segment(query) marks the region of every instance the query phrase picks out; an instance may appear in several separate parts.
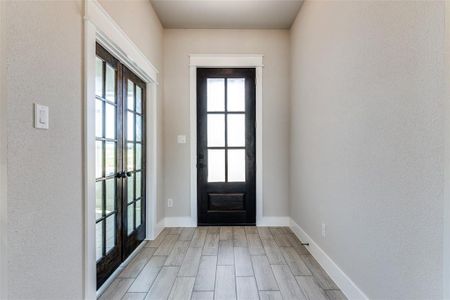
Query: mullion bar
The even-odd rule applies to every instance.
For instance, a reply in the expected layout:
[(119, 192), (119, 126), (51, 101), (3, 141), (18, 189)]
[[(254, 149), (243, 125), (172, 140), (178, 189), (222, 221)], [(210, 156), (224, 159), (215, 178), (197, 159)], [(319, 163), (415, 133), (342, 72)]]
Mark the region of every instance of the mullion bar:
[(227, 138), (228, 132), (228, 116), (227, 101), (228, 103), (227, 95), (228, 97), (227, 88), (228, 80), (229, 79), (225, 78), (224, 83), (225, 84), (224, 88), (225, 96), (224, 101), (225, 109), (224, 113), (225, 125), (225, 182), (228, 182), (228, 153), (227, 149), (228, 143), (228, 136)]
[(117, 103), (111, 101), (106, 99), (103, 97), (96, 95), (95, 98), (96, 96), (96, 100), (102, 101), (114, 106), (117, 106)]
[[(106, 179), (102, 183), (102, 191), (103, 189), (102, 198), (102, 214), (103, 218), (102, 229), (102, 256), (106, 256), (106, 216), (105, 218), (106, 212)], [(106, 101), (102, 101), (102, 138), (106, 138)], [(103, 139), (102, 144), (102, 177), (105, 178), (106, 176), (106, 143)], [(103, 61), (102, 74), (102, 97), (106, 99), (106, 63), (107, 62)]]

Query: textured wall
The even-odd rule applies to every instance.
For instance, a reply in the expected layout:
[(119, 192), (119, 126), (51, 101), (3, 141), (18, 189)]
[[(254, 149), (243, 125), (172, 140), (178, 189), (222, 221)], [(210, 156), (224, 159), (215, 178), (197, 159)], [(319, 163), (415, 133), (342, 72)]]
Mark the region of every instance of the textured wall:
[[(26, 2), (12, 1), (5, 4), (6, 24), (6, 81), (8, 113), (7, 120), (8, 132), (7, 136), (8, 148), (7, 160), (8, 178), (8, 299), (80, 299), (83, 293), (82, 284), (83, 222), (82, 211), (82, 33), (81, 2)], [(50, 131), (38, 130), (33, 128), (33, 102), (50, 106)]]
[[(303, 5), (291, 32), (292, 75), (291, 170), (291, 213), (293, 218), (371, 299), (442, 299), (443, 231), (443, 187), (444, 121), (442, 96), (444, 25), (444, 2), (333, 2), (307, 1)], [(327, 224), (327, 237), (321, 237), (321, 223)]]
[(177, 144), (176, 140), (177, 134), (185, 134), (189, 137), (190, 128), (189, 95), (189, 54), (264, 54), (263, 85), (263, 162), (264, 216), (288, 216), (288, 180), (289, 90), (289, 32), (285, 30), (172, 30), (165, 30), (164, 39), (164, 72), (166, 79), (164, 87), (164, 169), (165, 187), (164, 191), (165, 199), (170, 198), (174, 200), (173, 208), (166, 208), (166, 217), (180, 217), (190, 216), (190, 150), (189, 141), (185, 144)]
[[(83, 295), (83, 244), (84, 240), (82, 166), (83, 98), (83, 8), (82, 1), (2, 1), (1, 7), (7, 19), (2, 19), (2, 39), (6, 52), (2, 54), (2, 70), (6, 71), (2, 80), (2, 99), (7, 94), (8, 115), (6, 120), (8, 129), (7, 138), (8, 232), (7, 248), (8, 252), (8, 299), (81, 299)], [(134, 1), (127, 3), (101, 1), (106, 9), (155, 66), (162, 69), (162, 28), (148, 1)], [(33, 102), (50, 106), (50, 129), (46, 131), (33, 129)], [(162, 209), (158, 216), (162, 218), (164, 212)], [(3, 143), (0, 152), (5, 149)], [(4, 113), (2, 109), (1, 122)]]

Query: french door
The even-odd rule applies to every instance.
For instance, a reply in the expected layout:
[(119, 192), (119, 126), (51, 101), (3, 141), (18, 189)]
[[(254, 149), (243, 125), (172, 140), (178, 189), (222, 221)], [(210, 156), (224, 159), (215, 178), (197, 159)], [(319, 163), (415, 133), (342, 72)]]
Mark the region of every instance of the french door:
[(97, 43), (96, 54), (96, 80), (95, 84), (96, 96), (95, 102), (96, 134), (96, 247), (97, 269), (97, 287), (101, 286), (114, 271), (133, 251), (145, 238), (145, 191), (145, 83)]
[(197, 73), (197, 179), (198, 225), (256, 225), (256, 160), (255, 91), (255, 69), (230, 69), (198, 68)]

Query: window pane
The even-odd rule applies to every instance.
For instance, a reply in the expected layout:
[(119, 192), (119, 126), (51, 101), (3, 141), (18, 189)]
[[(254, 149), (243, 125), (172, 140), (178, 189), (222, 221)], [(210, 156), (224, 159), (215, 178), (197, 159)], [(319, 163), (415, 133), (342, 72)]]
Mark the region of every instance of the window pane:
[(137, 200), (139, 201), (136, 201), (136, 227), (137, 227), (142, 224), (141, 219), (141, 200)]
[(142, 167), (142, 145), (138, 143), (136, 145), (136, 170), (140, 170)]
[(96, 223), (96, 259), (99, 260), (103, 255), (103, 232), (103, 221)]
[(224, 106), (225, 100), (225, 79), (221, 78), (208, 78), (207, 81), (207, 111), (224, 111), (225, 105)]
[(105, 92), (105, 98), (109, 101), (115, 102), (115, 93), (116, 95), (115, 86), (115, 69), (109, 65), (107, 63), (106, 65), (106, 73)]
[(245, 78), (228, 78), (227, 81), (227, 111), (245, 111)]
[(101, 141), (96, 141), (96, 178), (100, 178), (103, 177), (103, 142)]
[(99, 181), (101, 182), (96, 182), (96, 220), (97, 220), (102, 217), (103, 213), (103, 181)]
[(134, 113), (128, 112), (127, 115), (127, 140), (132, 141), (134, 141)]
[(141, 88), (138, 86), (136, 86), (136, 110), (138, 113), (142, 113), (142, 88)]
[(224, 114), (208, 114), (207, 119), (207, 139), (208, 147), (218, 147), (225, 146), (225, 118)]
[(115, 214), (111, 216), (109, 216), (106, 220), (106, 252), (109, 252), (115, 245), (115, 238), (116, 234), (115, 229), (116, 229), (115, 222), (116, 215)]
[(100, 97), (103, 97), (103, 61), (97, 57), (96, 58), (96, 78), (95, 85), (96, 95)]
[(132, 143), (127, 143), (127, 170), (132, 171), (134, 170), (134, 144)]
[(114, 142), (106, 142), (105, 157), (105, 170), (106, 176), (112, 175), (116, 173), (116, 143)]
[(113, 105), (106, 103), (105, 116), (106, 121), (105, 125), (106, 133), (106, 138), (109, 138), (114, 139), (116, 135), (115, 136), (116, 129), (115, 124), (116, 116), (115, 112), (117, 108)]
[(128, 109), (133, 110), (134, 110), (134, 84), (132, 81), (128, 80), (127, 97), (127, 105)]
[(129, 203), (134, 201), (134, 180), (135, 178), (133, 173), (132, 175), (127, 178), (128, 180), (127, 186), (128, 192), (128, 197), (127, 202)]
[(106, 214), (108, 214), (115, 210), (115, 193), (116, 189), (115, 184), (115, 178), (111, 179), (106, 180)]
[(96, 136), (99, 137), (103, 137), (103, 102), (99, 100), (96, 100), (95, 109), (96, 130)]
[(241, 149), (237, 150), (228, 150), (228, 182), (245, 182), (245, 151), (244, 149)]
[(136, 115), (136, 141), (142, 141), (142, 117), (138, 115)]
[(127, 229), (128, 235), (134, 231), (134, 204), (129, 204), (127, 210), (128, 208), (128, 212), (127, 214), (128, 218), (127, 222), (128, 226), (128, 231)]
[(235, 147), (245, 147), (245, 115), (243, 114), (228, 114), (228, 124), (227, 122), (228, 129), (227, 133), (228, 137), (228, 146)]
[(140, 198), (141, 197), (142, 185), (141, 176), (142, 178), (141, 174), (143, 173), (139, 172), (136, 172), (136, 198)]
[(225, 180), (225, 150), (208, 150), (208, 182), (224, 182)]

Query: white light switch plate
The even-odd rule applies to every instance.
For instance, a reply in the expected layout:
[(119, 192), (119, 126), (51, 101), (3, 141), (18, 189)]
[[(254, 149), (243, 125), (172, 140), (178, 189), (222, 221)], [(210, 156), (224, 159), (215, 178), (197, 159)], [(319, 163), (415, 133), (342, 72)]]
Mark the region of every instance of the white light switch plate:
[(177, 138), (177, 143), (180, 144), (185, 144), (186, 142), (186, 135), (178, 135)]
[(35, 103), (34, 118), (35, 124), (35, 128), (40, 129), (49, 129), (49, 110), (48, 106), (45, 106)]

